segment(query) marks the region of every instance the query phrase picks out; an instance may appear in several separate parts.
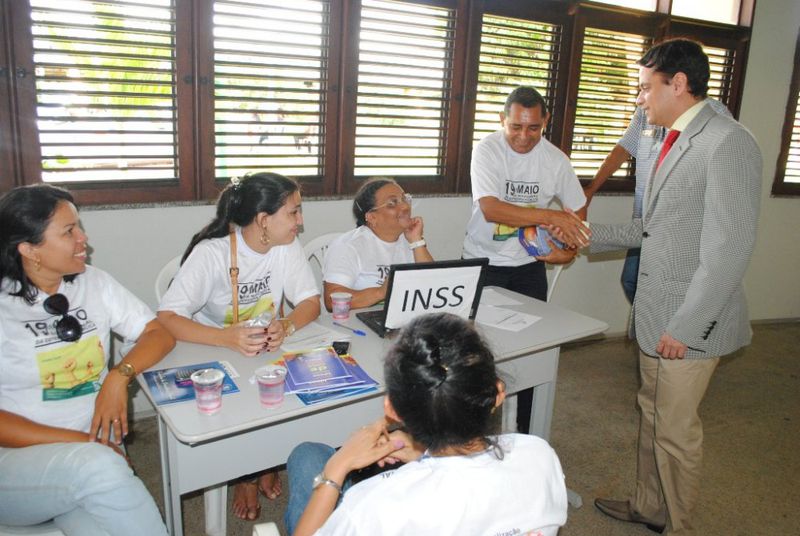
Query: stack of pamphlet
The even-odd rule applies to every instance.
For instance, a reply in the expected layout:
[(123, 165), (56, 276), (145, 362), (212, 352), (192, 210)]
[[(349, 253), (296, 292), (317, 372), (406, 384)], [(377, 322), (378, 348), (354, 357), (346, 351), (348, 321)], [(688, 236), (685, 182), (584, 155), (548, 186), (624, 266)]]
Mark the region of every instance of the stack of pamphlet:
[(187, 401), (195, 399), (195, 391), (190, 377), (193, 372), (204, 369), (213, 368), (221, 370), (225, 375), (223, 382), (223, 395), (239, 392), (239, 388), (233, 380), (239, 375), (228, 361), (216, 361), (185, 366), (149, 371), (143, 373), (150, 391), (153, 402), (158, 405)]
[(285, 394), (296, 394), (304, 404), (310, 405), (376, 390), (378, 384), (362, 369), (350, 354), (337, 355), (333, 348), (329, 346), (310, 350), (285, 353), (276, 364), (285, 366), (287, 370), (285, 389)]

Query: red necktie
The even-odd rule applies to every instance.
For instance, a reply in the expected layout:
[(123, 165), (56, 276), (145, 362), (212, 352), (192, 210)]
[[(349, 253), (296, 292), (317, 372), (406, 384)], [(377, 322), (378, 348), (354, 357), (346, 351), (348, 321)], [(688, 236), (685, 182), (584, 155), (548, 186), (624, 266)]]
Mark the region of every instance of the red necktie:
[(662, 146), (658, 159), (656, 169), (659, 168), (663, 160), (673, 145), (675, 141), (680, 135), (680, 131), (676, 130), (669, 130), (665, 139)]

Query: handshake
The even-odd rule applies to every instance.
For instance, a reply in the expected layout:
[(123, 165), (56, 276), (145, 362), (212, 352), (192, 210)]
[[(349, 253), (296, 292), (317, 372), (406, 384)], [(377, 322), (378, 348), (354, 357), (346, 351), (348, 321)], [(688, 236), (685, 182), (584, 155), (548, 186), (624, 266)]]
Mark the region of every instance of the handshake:
[(519, 241), (528, 252), (539, 260), (554, 264), (565, 264), (571, 262), (577, 253), (577, 249), (588, 246), (590, 242), (591, 233), (588, 222), (584, 222), (572, 211), (568, 209), (564, 211), (548, 210), (548, 222), (537, 226), (526, 227), (519, 230)]

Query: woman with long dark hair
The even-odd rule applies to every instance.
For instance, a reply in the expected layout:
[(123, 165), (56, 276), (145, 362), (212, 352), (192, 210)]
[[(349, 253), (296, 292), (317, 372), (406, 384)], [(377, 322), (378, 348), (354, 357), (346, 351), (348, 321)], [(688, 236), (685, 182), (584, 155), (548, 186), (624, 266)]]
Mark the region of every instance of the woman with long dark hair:
[(411, 216), (411, 198), (392, 178), (378, 177), (364, 182), (355, 195), (352, 208), (357, 228), (343, 234), (331, 243), (326, 253), (323, 273), (325, 306), (330, 310), (332, 306), (331, 294), (335, 292), (347, 292), (352, 294), (352, 308), (368, 307), (382, 301), (386, 296), (389, 267), (393, 264), (419, 262), (429, 262), (433, 260), (423, 236), (423, 219)]
[[(278, 349), (286, 336), (317, 318), (320, 311), (318, 288), (302, 247), (297, 239), (298, 227), (302, 224), (301, 197), (298, 182), (278, 174), (263, 172), (232, 180), (219, 196), (215, 218), (193, 237), (183, 257), (181, 267), (161, 300), (158, 317), (178, 340), (225, 347), (249, 356)], [(280, 483), (274, 471), (261, 476), (257, 482), (250, 479), (237, 485), (234, 491), (233, 511), (238, 518), (253, 520), (259, 516), (258, 490), (272, 500), (280, 494)], [(295, 306), (285, 318), (277, 318), (284, 296)]]
[[(359, 430), (337, 451), (322, 444), (304, 443), (297, 447), (288, 460), (290, 495), (286, 518), (287, 529), (296, 536), (315, 534), (446, 536), (468, 534), (530, 534), (554, 536), (566, 521), (567, 501), (564, 478), (557, 456), (544, 439), (522, 434), (492, 435), (494, 416), (505, 398), (504, 385), (496, 373), (493, 354), (470, 323), (452, 314), (433, 314), (419, 317), (405, 327), (388, 353), (384, 367), (387, 394), (384, 400), (385, 417)], [(406, 463), (400, 468), (380, 474), (349, 487), (348, 473), (375, 463), (398, 462)]]
[[(121, 447), (128, 430), (128, 386), (136, 375), (155, 364), (174, 347), (175, 341), (147, 306), (104, 271), (87, 265), (87, 236), (82, 230), (72, 196), (65, 190), (47, 185), (14, 188), (0, 199), (0, 524), (16, 526), (35, 525), (52, 519), (66, 535), (152, 535), (167, 534), (157, 508), (141, 481), (134, 476)], [(115, 368), (108, 369), (111, 331), (136, 344)]]

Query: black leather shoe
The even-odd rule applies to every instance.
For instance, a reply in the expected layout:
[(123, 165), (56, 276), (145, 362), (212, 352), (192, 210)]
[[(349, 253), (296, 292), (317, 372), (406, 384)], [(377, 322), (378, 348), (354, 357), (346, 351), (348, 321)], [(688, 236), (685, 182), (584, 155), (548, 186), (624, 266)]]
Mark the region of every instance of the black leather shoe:
[(623, 521), (644, 524), (650, 530), (661, 534), (666, 526), (663, 524), (658, 524), (644, 518), (639, 514), (631, 509), (629, 501), (619, 501), (597, 498), (594, 503), (598, 510), (612, 518)]

